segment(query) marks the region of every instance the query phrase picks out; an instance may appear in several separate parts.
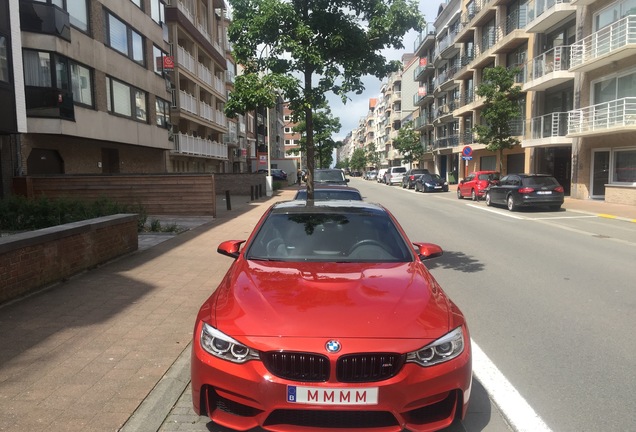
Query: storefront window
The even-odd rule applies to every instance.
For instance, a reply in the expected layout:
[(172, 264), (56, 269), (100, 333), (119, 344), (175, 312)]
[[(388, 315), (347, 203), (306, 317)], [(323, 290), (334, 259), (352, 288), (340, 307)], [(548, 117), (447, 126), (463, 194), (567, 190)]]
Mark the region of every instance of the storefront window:
[(633, 185), (636, 185), (636, 149), (630, 149), (628, 150), (615, 150), (614, 153), (613, 176), (613, 183), (625, 183)]

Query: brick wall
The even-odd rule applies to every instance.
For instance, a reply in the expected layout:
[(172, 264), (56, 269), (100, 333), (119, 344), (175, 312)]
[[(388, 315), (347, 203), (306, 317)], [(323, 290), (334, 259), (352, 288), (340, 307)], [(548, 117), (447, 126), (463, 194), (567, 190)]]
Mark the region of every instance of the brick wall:
[(217, 174), (214, 173), (216, 193), (218, 195), (222, 195), (229, 190), (231, 195), (243, 195), (247, 196), (251, 195), (251, 187), (260, 187), (262, 191), (262, 194), (265, 194), (266, 188), (266, 181), (265, 174), (250, 173), (236, 174)]
[(133, 206), (142, 205), (147, 214), (154, 215), (207, 215), (216, 216), (215, 178), (213, 174), (187, 175), (123, 175), (89, 176), (14, 177), (14, 192), (28, 197), (45, 196), (52, 198), (69, 198), (91, 200), (106, 198), (121, 204), (127, 204)]
[(122, 255), (138, 250), (137, 215), (119, 214), (37, 230), (0, 238), (0, 304), (53, 283), (61, 281), (75, 274)]

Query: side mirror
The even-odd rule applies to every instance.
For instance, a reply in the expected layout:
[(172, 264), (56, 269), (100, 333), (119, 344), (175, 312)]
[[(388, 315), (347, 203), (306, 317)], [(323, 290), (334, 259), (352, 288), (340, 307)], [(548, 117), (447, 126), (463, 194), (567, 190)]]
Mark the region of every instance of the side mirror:
[(230, 241), (225, 241), (220, 244), (217, 249), (217, 253), (231, 257), (235, 259), (239, 257), (240, 251), (240, 245), (246, 241), (244, 240), (228, 240)]
[(344, 180), (346, 181), (347, 183), (351, 180), (347, 178), (347, 179)]
[(413, 243), (419, 256), (421, 260), (424, 260), (439, 257), (443, 255), (443, 251), (441, 247), (435, 244), (429, 243)]

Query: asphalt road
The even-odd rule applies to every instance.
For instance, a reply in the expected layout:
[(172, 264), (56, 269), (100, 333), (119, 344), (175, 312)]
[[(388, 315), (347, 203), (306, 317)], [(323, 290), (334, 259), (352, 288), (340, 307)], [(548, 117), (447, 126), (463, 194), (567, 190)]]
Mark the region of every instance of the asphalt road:
[[(623, 221), (599, 218), (571, 211), (526, 210), (512, 213), (502, 208), (487, 207), (484, 203), (457, 199), (453, 188), (449, 193), (423, 194), (355, 178), (349, 184), (360, 189), (365, 200), (383, 204), (395, 215), (412, 240), (438, 243), (445, 251), (445, 256), (427, 263), (432, 273), (467, 317), (473, 340), (490, 359), (549, 428), (554, 431), (633, 431), (636, 427), (633, 414), (636, 410), (636, 346), (633, 334), (636, 320), (636, 225)], [(515, 415), (513, 406), (509, 415)]]

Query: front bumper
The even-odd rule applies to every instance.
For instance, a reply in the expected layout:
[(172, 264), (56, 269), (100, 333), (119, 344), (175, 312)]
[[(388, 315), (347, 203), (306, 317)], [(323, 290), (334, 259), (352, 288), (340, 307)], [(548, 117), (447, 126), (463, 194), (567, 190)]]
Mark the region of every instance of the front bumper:
[[(193, 343), (192, 358), (192, 392), (194, 411), (201, 415), (206, 415), (217, 424), (237, 430), (248, 430), (257, 426), (269, 431), (370, 430), (388, 432), (406, 429), (412, 431), (435, 431), (449, 426), (456, 417), (464, 418), (470, 396), (472, 372), (469, 336), (465, 331), (466, 346), (463, 353), (453, 360), (430, 367), (422, 367), (413, 363), (406, 363), (395, 376), (383, 381), (359, 383), (344, 383), (335, 381), (332, 377), (328, 382), (317, 383), (292, 381), (275, 376), (269, 372), (261, 361), (253, 361), (242, 364), (236, 364), (213, 357), (201, 348), (197, 340)], [(328, 391), (351, 388), (378, 388), (377, 405), (304, 404), (287, 402), (288, 386), (303, 386), (320, 388)], [(348, 346), (358, 345), (358, 353), (363, 343), (370, 352), (381, 351), (387, 341), (379, 341), (376, 347), (370, 346), (368, 341), (347, 341)], [(329, 359), (334, 369), (337, 357), (347, 353), (341, 352)], [(322, 339), (313, 349), (317, 352), (322, 345)], [(298, 351), (298, 347), (285, 347), (285, 349)]]

